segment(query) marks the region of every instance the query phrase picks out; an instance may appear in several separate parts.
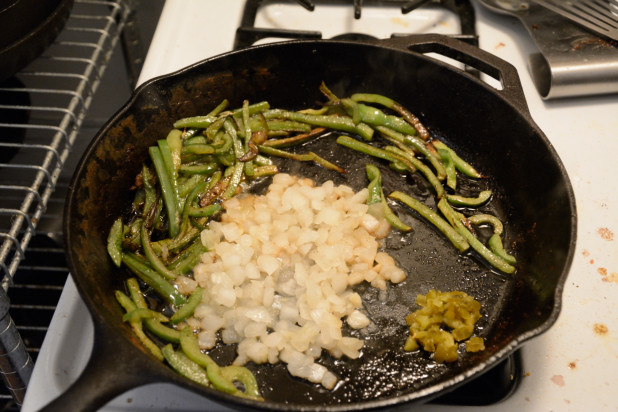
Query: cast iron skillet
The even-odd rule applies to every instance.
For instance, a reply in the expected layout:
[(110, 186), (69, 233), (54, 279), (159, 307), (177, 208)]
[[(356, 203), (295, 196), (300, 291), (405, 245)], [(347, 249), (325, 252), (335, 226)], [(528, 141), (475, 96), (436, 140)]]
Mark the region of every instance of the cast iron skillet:
[[(573, 256), (576, 228), (575, 201), (568, 177), (554, 149), (529, 114), (515, 68), (504, 61), (458, 41), (435, 35), (425, 35), (373, 43), (330, 41), (300, 41), (258, 46), (209, 59), (170, 75), (160, 77), (140, 87), (127, 104), (103, 127), (87, 150), (73, 178), (65, 210), (66, 247), (71, 274), (95, 321), (95, 341), (92, 355), (84, 373), (69, 391), (51, 404), (48, 410), (87, 410), (100, 407), (115, 396), (135, 386), (163, 381), (181, 385), (216, 401), (241, 409), (342, 411), (383, 408), (425, 402), (487, 371), (528, 339), (547, 330), (557, 318), (563, 286)], [(389, 289), (386, 302), (381, 302), (374, 290), (360, 287), (368, 314), (376, 325), (368, 330), (364, 355), (357, 361), (334, 362), (326, 356), (321, 360), (338, 374), (344, 383), (332, 393), (292, 378), (282, 365), (253, 367), (266, 400), (262, 403), (234, 398), (190, 382), (154, 360), (141, 348), (127, 325), (121, 321), (122, 311), (112, 295), (122, 284), (125, 273), (114, 268), (104, 249), (110, 224), (131, 200), (130, 188), (147, 153), (146, 148), (167, 133), (174, 119), (206, 112), (226, 97), (235, 108), (246, 98), (253, 102), (268, 100), (273, 107), (304, 108), (322, 99), (317, 88), (323, 79), (339, 96), (361, 91), (387, 94), (418, 114), (434, 135), (447, 141), (490, 178), (467, 186), (470, 193), (485, 185), (497, 190), (491, 208), (504, 219), (507, 230), (506, 244), (514, 245), (519, 262), (515, 275), (496, 274), (472, 255), (462, 256), (428, 225), (408, 216), (415, 229), (411, 235), (390, 237), (388, 246), (409, 275), (404, 283)], [(415, 295), (432, 289), (465, 291), (482, 302), (484, 315), (479, 332), (486, 340), (486, 351), (462, 355), (457, 363), (437, 366), (424, 352), (404, 353), (401, 349), (407, 333), (404, 316), (414, 309)], [(368, 159), (337, 149), (327, 137), (315, 146), (350, 171), (345, 177), (316, 167), (285, 163), (282, 168), (321, 180), (332, 179), (358, 188), (367, 184), (361, 168)], [(499, 91), (456, 68), (422, 54), (434, 52), (460, 60), (502, 81), (503, 89)], [(386, 191), (405, 183), (405, 189), (432, 205), (432, 195), (420, 178), (401, 181), (384, 166)], [(220, 362), (230, 362), (234, 356), (223, 348), (215, 353)]]
[(5, 0), (0, 9), (0, 83), (20, 70), (37, 57), (54, 41), (64, 27), (73, 6), (73, 0)]

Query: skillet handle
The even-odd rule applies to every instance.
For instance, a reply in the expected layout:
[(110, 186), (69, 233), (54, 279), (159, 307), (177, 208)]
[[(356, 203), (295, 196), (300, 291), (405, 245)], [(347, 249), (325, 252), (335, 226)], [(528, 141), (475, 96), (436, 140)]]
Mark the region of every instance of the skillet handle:
[(135, 347), (124, 345), (119, 345), (119, 337), (109, 329), (108, 333), (95, 323), (95, 335), (94, 344), (91, 356), (84, 370), (74, 383), (63, 393), (38, 412), (96, 411), (117, 396), (129, 390), (142, 385), (155, 382), (160, 382), (161, 378), (157, 379), (149, 366), (157, 361), (148, 358)]
[(502, 90), (496, 89), (496, 93), (502, 96), (520, 111), (530, 117), (530, 113), (517, 70), (514, 66), (504, 60), (481, 49), (457, 39), (448, 36), (436, 34), (417, 34), (403, 37), (397, 37), (379, 40), (379, 45), (422, 54), (433, 53), (450, 58), (476, 69), (501, 82)]

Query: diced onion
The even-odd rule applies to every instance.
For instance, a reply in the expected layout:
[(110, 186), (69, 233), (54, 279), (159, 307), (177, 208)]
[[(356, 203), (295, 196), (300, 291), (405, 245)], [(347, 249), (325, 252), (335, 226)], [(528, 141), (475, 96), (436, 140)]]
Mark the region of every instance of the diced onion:
[(366, 281), (383, 290), (387, 288), (387, 282), (398, 283), (405, 279), (405, 274), (388, 254), (381, 251), (379, 240), (388, 234), (389, 224), (382, 218), (369, 214), (369, 208), (365, 203), (368, 195), (367, 188), (356, 193), (348, 186), (335, 186), (331, 180), (316, 188), (311, 180), (297, 178), (287, 174), (277, 174), (265, 196), (242, 195), (229, 199), (224, 204), (225, 211), (220, 222), (213, 222), (201, 234), (202, 243), (209, 249), (194, 270), (194, 280), (182, 276), (177, 282), (179, 289), (190, 291), (199, 284), (204, 290), (202, 302), (186, 323), (199, 326), (198, 341), (202, 349), (213, 348), (218, 331), (223, 344), (239, 343), (234, 364), (286, 362), (290, 374), (331, 389), (335, 386), (338, 377), (316, 362), (324, 349), (336, 357), (359, 358), (363, 345), (362, 339), (343, 336), (343, 320), (353, 329), (363, 329), (372, 322), (362, 311), (362, 299), (350, 286)]

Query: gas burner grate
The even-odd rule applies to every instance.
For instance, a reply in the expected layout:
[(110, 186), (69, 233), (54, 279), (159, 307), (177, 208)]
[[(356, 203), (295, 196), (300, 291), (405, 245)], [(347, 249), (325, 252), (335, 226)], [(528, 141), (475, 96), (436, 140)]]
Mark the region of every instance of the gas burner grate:
[[(400, 6), (403, 15), (425, 5), (442, 7), (452, 12), (458, 17), (460, 25), (460, 33), (450, 35), (469, 43), (478, 46), (478, 37), (476, 33), (474, 8), (469, 0), (328, 0), (295, 0), (301, 6), (310, 11), (314, 11), (316, 5), (322, 6), (337, 5), (351, 5), (354, 9), (354, 19), (360, 19), (362, 15), (362, 6), (380, 6), (387, 7)], [(240, 25), (237, 29), (234, 41), (234, 50), (251, 46), (261, 40), (269, 38), (315, 40), (324, 38), (321, 31), (278, 28), (256, 27), (256, 19), (260, 8), (274, 4), (283, 4), (290, 3), (282, 0), (246, 0)], [(407, 33), (391, 33), (392, 37), (413, 34), (413, 30)], [(354, 36), (368, 36), (363, 33), (349, 33)], [(339, 38), (344, 38), (349, 34), (342, 33)]]

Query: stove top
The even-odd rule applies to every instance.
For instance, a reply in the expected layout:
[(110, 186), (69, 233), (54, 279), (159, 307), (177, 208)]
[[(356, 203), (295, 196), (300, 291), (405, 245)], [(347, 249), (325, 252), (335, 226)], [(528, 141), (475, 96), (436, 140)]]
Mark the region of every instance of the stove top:
[[(564, 294), (563, 310), (557, 323), (550, 331), (526, 344), (517, 354), (483, 377), (480, 386), (498, 384), (479, 391), (488, 396), (477, 398), (472, 388), (456, 391), (435, 403), (413, 409), (423, 411), (478, 410), (476, 406), (466, 407), (461, 405), (489, 405), (485, 410), (580, 410), (585, 407), (609, 411), (616, 405), (610, 386), (615, 379), (616, 356), (615, 333), (618, 328), (618, 319), (612, 315), (618, 307), (618, 256), (615, 252), (614, 234), (618, 229), (618, 192), (612, 177), (615, 173), (614, 153), (618, 153), (617, 121), (618, 99), (615, 95), (545, 102), (540, 98), (528, 73), (527, 56), (536, 51), (534, 44), (516, 19), (492, 13), (475, 2), (476, 30), (480, 47), (512, 63), (518, 70), (532, 116), (554, 145), (570, 174), (578, 202), (579, 236), (576, 255)], [(242, 27), (243, 2), (239, 0), (221, 2), (197, 0), (167, 0), (163, 13), (140, 77), (140, 82), (181, 68), (200, 60), (230, 50), (235, 43), (237, 32), (229, 27)], [(76, 379), (88, 358), (92, 343), (92, 323), (70, 279), (64, 290), (34, 371), (23, 407), (24, 411), (36, 410), (62, 391)], [(460, 23), (450, 10), (430, 4), (403, 16), (398, 7), (363, 7), (361, 19), (354, 19), (353, 7), (321, 6), (317, 1), (313, 17), (322, 10), (320, 36), (331, 38), (342, 32), (358, 32), (364, 24), (374, 28), (373, 14), (392, 13), (379, 26), (377, 37), (387, 37), (403, 31), (433, 32), (460, 35)], [(109, 403), (103, 410), (228, 410), (184, 389), (165, 384), (155, 384), (129, 391)], [(255, 26), (279, 29), (292, 25), (302, 30), (311, 13), (296, 5), (267, 2), (255, 18)], [(323, 20), (338, 14), (346, 17), (344, 31)], [(293, 6), (295, 11), (291, 14), (284, 10)], [(259, 41), (279, 41), (270, 37)]]

